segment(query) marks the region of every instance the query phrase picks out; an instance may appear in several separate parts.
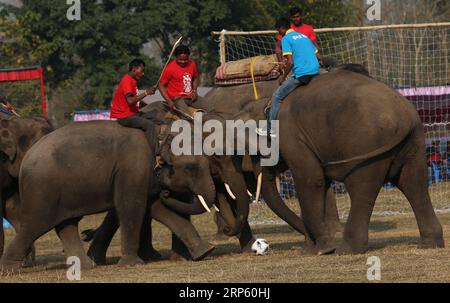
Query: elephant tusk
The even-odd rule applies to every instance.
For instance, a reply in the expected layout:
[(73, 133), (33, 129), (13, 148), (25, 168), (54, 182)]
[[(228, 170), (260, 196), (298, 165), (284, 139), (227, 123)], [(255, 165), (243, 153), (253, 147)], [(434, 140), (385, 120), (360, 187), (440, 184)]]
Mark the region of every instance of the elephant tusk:
[(206, 210), (206, 211), (210, 213), (211, 211), (204, 199), (201, 195), (199, 195), (197, 196), (202, 205)]
[(233, 200), (236, 200), (236, 197), (231, 190), (230, 186), (229, 185), (225, 183), (225, 187), (228, 193)]
[(255, 200), (255, 203), (258, 203), (259, 201), (261, 191), (262, 181), (262, 174), (261, 172), (258, 176), (257, 183), (257, 188)]
[(247, 189), (247, 192), (250, 198), (254, 195)]
[(214, 210), (215, 208), (216, 212), (220, 212), (219, 208), (215, 205), (214, 206)]

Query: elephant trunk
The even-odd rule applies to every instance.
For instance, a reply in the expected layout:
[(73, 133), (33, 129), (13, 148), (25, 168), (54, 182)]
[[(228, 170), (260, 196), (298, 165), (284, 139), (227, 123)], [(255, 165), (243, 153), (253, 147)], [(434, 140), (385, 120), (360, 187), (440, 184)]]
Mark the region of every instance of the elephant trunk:
[(265, 199), (266, 203), (273, 212), (295, 229), (295, 230), (304, 235), (306, 234), (305, 230), (305, 226), (303, 220), (298, 216), (284, 203), (279, 194), (277, 189), (276, 182), (276, 174), (274, 169), (269, 167), (264, 167), (262, 175), (262, 193)]
[[(240, 233), (247, 222), (249, 213), (249, 198), (246, 187), (245, 180), (239, 180), (235, 180), (231, 185), (225, 184), (225, 187), (230, 197), (236, 200), (236, 217), (233, 225), (224, 227), (224, 233), (228, 236), (235, 236)], [(237, 183), (236, 181), (241, 181)]]
[(204, 213), (206, 211), (210, 212), (215, 200), (216, 193), (214, 186), (204, 195), (198, 194), (194, 191), (197, 196), (192, 197), (191, 201), (188, 203), (179, 200), (170, 196), (170, 192), (165, 190), (160, 193), (160, 199), (162, 203), (171, 209), (181, 214), (186, 215), (196, 215)]

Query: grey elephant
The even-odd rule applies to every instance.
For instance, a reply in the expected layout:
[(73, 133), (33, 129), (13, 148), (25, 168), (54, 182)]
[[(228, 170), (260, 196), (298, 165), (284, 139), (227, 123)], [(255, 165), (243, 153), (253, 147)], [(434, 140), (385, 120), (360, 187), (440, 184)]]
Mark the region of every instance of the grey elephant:
[[(164, 190), (160, 196), (160, 201), (169, 208), (184, 216), (189, 221), (191, 216), (212, 210), (212, 202), (218, 201), (217, 206), (224, 220), (225, 233), (231, 236), (236, 235), (243, 251), (249, 251), (254, 239), (247, 221), (249, 201), (249, 197), (244, 178), (239, 166), (234, 164), (231, 157), (223, 156), (219, 157), (191, 156), (186, 155), (174, 156), (170, 149), (173, 136), (169, 131), (171, 127), (170, 120), (164, 117), (166, 113), (161, 103), (155, 103), (143, 109), (146, 111), (157, 110), (159, 114), (157, 119), (167, 124), (163, 127), (161, 155), (166, 162), (159, 175), (160, 182)], [(120, 225), (114, 211), (110, 211), (98, 229), (83, 231), (86, 241), (93, 240), (87, 254), (98, 263), (104, 263), (107, 249), (111, 240)], [(175, 235), (173, 235), (172, 249), (173, 253), (171, 258), (180, 257), (197, 260), (183, 244), (186, 240), (182, 241)], [(199, 192), (208, 199), (202, 201), (198, 196)], [(151, 233), (146, 241), (151, 243)], [(211, 198), (211, 194), (217, 195), (217, 200), (215, 196)], [(158, 258), (156, 251), (153, 257)]]
[[(431, 248), (444, 247), (442, 228), (434, 212), (428, 192), (423, 127), (416, 110), (407, 100), (390, 87), (367, 76), (344, 68), (316, 77), (308, 86), (300, 88), (287, 97), (279, 113), (280, 128), (279, 135), (279, 146), (284, 165), (292, 171), (296, 186), (299, 190), (299, 198), (302, 211), (301, 219), (286, 207), (276, 191), (275, 178), (277, 167), (267, 167), (263, 169), (263, 194), (269, 207), (284, 220), (306, 234), (309, 242), (319, 254), (334, 252), (338, 254), (357, 253), (364, 253), (368, 246), (368, 226), (376, 198), (383, 184), (388, 181), (393, 182), (404, 194), (412, 206), (420, 231), (420, 248)], [(349, 217), (345, 226), (343, 243), (336, 248), (333, 233), (324, 215), (325, 195), (331, 184), (332, 179), (344, 182), (351, 199), (351, 207)]]
[[(334, 234), (337, 225), (335, 205), (331, 196), (331, 180), (344, 181), (351, 197), (352, 203), (350, 215), (344, 230), (344, 243), (336, 250), (338, 254), (366, 252), (368, 242), (368, 224), (376, 197), (384, 181), (391, 181), (399, 187), (411, 203), (418, 222), (421, 238), (419, 247), (444, 247), (442, 229), (432, 208), (426, 183), (426, 168), (422, 125), (416, 111), (409, 102), (392, 89), (369, 77), (363, 67), (356, 65), (343, 65), (313, 80), (308, 86), (298, 89), (285, 100), (279, 114), (280, 126), (280, 146), (281, 160), (277, 166), (263, 168), (262, 192), (269, 207), (292, 227), (306, 236), (306, 246), (309, 251), (321, 254), (335, 251)], [(263, 111), (272, 91), (277, 87), (276, 80), (257, 84), (261, 99), (257, 102), (251, 101), (254, 97), (250, 85), (217, 88), (197, 104), (202, 107), (233, 114), (232, 105), (241, 110), (232, 119), (265, 119)], [(301, 218), (285, 206), (276, 189), (275, 176), (286, 169), (292, 170), (296, 185), (299, 189), (302, 213)], [(232, 95), (235, 100), (223, 102)]]
[[(78, 222), (85, 215), (94, 214), (115, 208), (122, 225), (122, 255), (119, 265), (135, 265), (143, 262), (139, 255), (141, 228), (148, 211), (169, 211), (156, 202), (149, 206), (148, 199), (155, 184), (152, 173), (154, 165), (154, 152), (157, 142), (155, 136), (155, 146), (149, 146), (142, 131), (123, 127), (113, 122), (102, 121), (68, 125), (53, 132), (34, 145), (24, 157), (20, 171), (20, 182), (19, 186), (21, 198), (20, 221), (20, 229), (2, 257), (0, 265), (3, 271), (14, 272), (20, 269), (21, 262), (35, 240), (54, 227), (61, 240), (67, 256), (79, 256), (83, 268), (90, 268), (94, 265), (85, 253), (78, 232)], [(189, 222), (180, 221), (174, 226), (181, 234), (190, 233), (188, 238), (199, 238)], [(196, 247), (192, 247), (196, 254), (202, 255), (211, 251), (211, 246), (198, 239)]]
[[(193, 103), (195, 107), (220, 116), (223, 120), (241, 120), (245, 121), (252, 120), (266, 120), (265, 111), (266, 107), (278, 85), (278, 80), (266, 81), (256, 83), (259, 99), (255, 100), (253, 84), (247, 84), (231, 86), (215, 87), (204, 97)], [(256, 195), (256, 200), (259, 200), (263, 177), (259, 157), (245, 155), (241, 157), (236, 157), (241, 164), (241, 168), (247, 180), (248, 188), (253, 188), (253, 184), (258, 185), (251, 192)], [(329, 188), (326, 195), (326, 219), (330, 227), (334, 231), (342, 231), (342, 225), (340, 221), (333, 190)], [(305, 233), (302, 225), (296, 220), (297, 216), (290, 213), (291, 222), (296, 222), (293, 226), (298, 232)], [(282, 173), (290, 168), (281, 162), (277, 169), (277, 174)], [(338, 66), (336, 61), (332, 58), (328, 58), (330, 68)], [(346, 69), (346, 65), (337, 67)], [(217, 218), (220, 226), (221, 219)]]
[[(1, 196), (0, 200), (2, 204), (0, 208), (0, 218), (5, 217), (12, 225), (17, 232), (20, 228), (19, 215), (20, 201), (19, 197), (18, 182), (19, 169), (24, 156), (30, 147), (41, 138), (52, 131), (53, 127), (47, 119), (40, 117), (28, 118), (14, 116), (12, 113), (0, 112), (0, 150), (2, 153), (2, 161), (0, 165), (0, 180)], [(3, 253), (4, 243), (3, 223), (0, 227), (0, 257)], [(33, 254), (27, 258), (27, 264), (33, 263)]]

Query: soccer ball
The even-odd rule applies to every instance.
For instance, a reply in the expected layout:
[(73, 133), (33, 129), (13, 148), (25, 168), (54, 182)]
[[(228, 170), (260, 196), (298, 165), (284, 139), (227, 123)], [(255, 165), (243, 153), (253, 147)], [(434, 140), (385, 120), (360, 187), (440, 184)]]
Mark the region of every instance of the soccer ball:
[(263, 255), (267, 253), (269, 249), (269, 245), (266, 239), (258, 239), (253, 243), (251, 248), (253, 253), (256, 255)]

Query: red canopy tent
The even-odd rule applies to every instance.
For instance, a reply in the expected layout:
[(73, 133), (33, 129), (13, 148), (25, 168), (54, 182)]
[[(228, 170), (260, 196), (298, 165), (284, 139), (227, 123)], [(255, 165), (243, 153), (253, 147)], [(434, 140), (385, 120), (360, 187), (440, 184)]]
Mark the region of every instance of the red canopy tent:
[(30, 80), (34, 80), (39, 79), (40, 83), (42, 99), (42, 111), (44, 116), (47, 117), (46, 106), (46, 101), (42, 67), (38, 66), (32, 67), (16, 68), (0, 69), (0, 82), (24, 81)]

